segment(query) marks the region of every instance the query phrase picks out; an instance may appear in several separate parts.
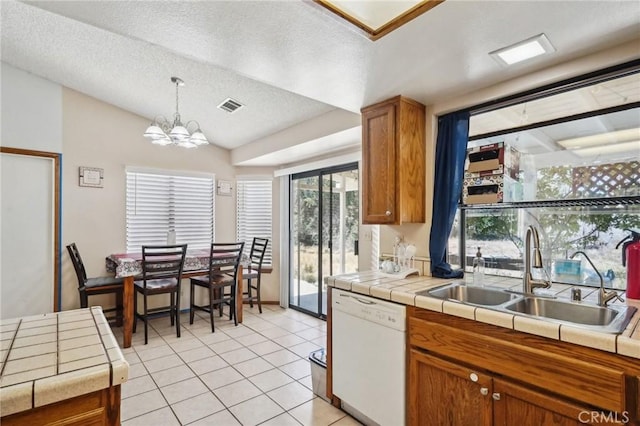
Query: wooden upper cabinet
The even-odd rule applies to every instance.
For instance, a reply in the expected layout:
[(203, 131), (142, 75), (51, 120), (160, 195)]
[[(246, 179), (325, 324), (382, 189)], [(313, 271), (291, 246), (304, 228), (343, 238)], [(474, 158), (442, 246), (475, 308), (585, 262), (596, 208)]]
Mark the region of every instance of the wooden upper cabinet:
[(382, 224), (425, 223), (425, 106), (408, 98), (398, 96), (388, 100), (366, 107), (362, 109), (363, 171), (362, 169), (363, 224)]

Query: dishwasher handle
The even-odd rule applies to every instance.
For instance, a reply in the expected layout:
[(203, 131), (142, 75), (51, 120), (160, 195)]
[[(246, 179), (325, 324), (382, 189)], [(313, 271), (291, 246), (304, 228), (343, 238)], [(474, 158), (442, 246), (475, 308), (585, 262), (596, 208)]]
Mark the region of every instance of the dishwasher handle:
[(358, 296), (351, 296), (353, 299), (362, 304), (369, 305), (377, 305), (377, 303), (373, 301), (357, 297)]
[(358, 296), (349, 295), (351, 294), (340, 293), (339, 296), (342, 297), (354, 299), (356, 301), (362, 304), (369, 305), (376, 305), (377, 303), (373, 301), (357, 297)]
[(340, 313), (345, 315), (352, 316), (390, 328), (394, 330), (402, 331), (406, 331), (406, 306), (388, 301), (375, 299), (364, 295), (355, 294), (333, 288), (332, 291), (333, 298), (332, 305), (334, 316), (333, 327), (337, 322), (337, 314)]

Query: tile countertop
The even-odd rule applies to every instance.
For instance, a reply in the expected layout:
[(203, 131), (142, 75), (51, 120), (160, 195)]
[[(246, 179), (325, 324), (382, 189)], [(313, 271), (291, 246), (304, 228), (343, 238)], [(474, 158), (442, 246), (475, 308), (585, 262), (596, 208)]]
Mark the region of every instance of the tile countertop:
[(88, 308), (13, 319), (0, 320), (0, 407), (2, 416), (5, 416), (100, 390), (127, 382), (129, 366), (116, 341), (100, 307)]
[[(389, 276), (377, 271), (345, 274), (325, 278), (325, 283), (329, 286), (382, 299), (483, 322), (549, 338), (555, 339), (640, 359), (640, 301), (628, 300), (624, 303), (639, 308), (624, 331), (618, 335), (598, 332), (507, 313), (427, 296), (415, 295), (416, 292), (462, 280), (458, 279), (441, 279), (428, 276), (411, 276), (404, 279)], [(521, 289), (522, 283), (520, 279), (503, 277), (485, 276), (485, 286)], [(569, 300), (570, 296), (570, 288), (575, 286), (554, 283), (550, 290), (545, 290), (545, 294), (552, 294), (561, 299)], [(597, 288), (589, 287), (582, 287), (583, 301), (597, 303)], [(471, 274), (466, 274), (465, 280), (471, 280)], [(611, 305), (622, 303), (617, 301)]]

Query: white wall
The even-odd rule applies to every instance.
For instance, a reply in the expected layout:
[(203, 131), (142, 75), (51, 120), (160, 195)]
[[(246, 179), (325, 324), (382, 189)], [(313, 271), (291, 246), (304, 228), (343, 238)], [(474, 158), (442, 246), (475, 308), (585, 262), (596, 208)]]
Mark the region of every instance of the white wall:
[(571, 78), (640, 58), (640, 37), (632, 41), (588, 55), (504, 82), (467, 94), (440, 101), (434, 102), (434, 114), (440, 115), (501, 98)]
[[(149, 120), (69, 89), (63, 89), (64, 120), (63, 205), (64, 245), (75, 241), (81, 251), (89, 276), (106, 274), (104, 257), (111, 253), (124, 251), (126, 246), (125, 189), (125, 167), (132, 166), (162, 169), (215, 173), (217, 179), (233, 181), (235, 190), (235, 174), (273, 175), (273, 168), (241, 168), (237, 171), (230, 163), (230, 152), (211, 145), (189, 150), (173, 146), (164, 147), (151, 144), (142, 134), (148, 125)], [(232, 197), (216, 196), (216, 222), (215, 241), (236, 241), (236, 198), (234, 190)], [(274, 238), (272, 244), (275, 265), (273, 273), (262, 275), (262, 300), (267, 301), (277, 301), (279, 296), (279, 279), (278, 266), (280, 251), (279, 242)], [(77, 294), (73, 269), (67, 255), (63, 255), (63, 309), (77, 307)], [(104, 168), (104, 188), (79, 187), (78, 182), (78, 170), (80, 166)], [(278, 210), (279, 201), (277, 187), (274, 187), (274, 236), (279, 234)], [(184, 281), (182, 307), (188, 307), (188, 281)]]
[(332, 141), (339, 144), (350, 142), (351, 134), (350, 130), (360, 127), (360, 115), (340, 109), (335, 109), (326, 113), (290, 127), (281, 131), (234, 149), (231, 156), (232, 164), (241, 165), (246, 162), (259, 159), (275, 159), (284, 152), (295, 152), (290, 150), (294, 147), (296, 156), (301, 152), (318, 152), (311, 145), (332, 146)]
[[(2, 305), (0, 317), (4, 318), (50, 312), (54, 309), (55, 276), (54, 239), (55, 215), (54, 190), (55, 168), (52, 158), (6, 154), (2, 153), (2, 179), (1, 231), (2, 245), (0, 253), (0, 268), (2, 272), (0, 279)], [(62, 91), (60, 86), (2, 63), (1, 68), (1, 135), (0, 144), (4, 147), (58, 153), (62, 152)]]
[(60, 153), (62, 151), (62, 86), (12, 67), (2, 61), (1, 66), (1, 135), (1, 146)]
[[(230, 164), (228, 151), (212, 146), (189, 150), (175, 146), (158, 146), (152, 144), (141, 135), (149, 124), (148, 120), (65, 87), (63, 91), (63, 153), (63, 246), (75, 241), (78, 246), (89, 276), (105, 275), (105, 256), (111, 253), (124, 252), (126, 247), (125, 186), (125, 167), (130, 166), (215, 173), (217, 179), (233, 180), (236, 172)], [(216, 241), (235, 241), (235, 197), (216, 196)], [(79, 307), (75, 274), (67, 254), (63, 258), (63, 281), (62, 302), (63, 310)], [(104, 168), (104, 188), (79, 187), (78, 182), (78, 170), (80, 166)], [(188, 300), (184, 296), (182, 306), (188, 306)], [(183, 288), (188, 287), (188, 281), (183, 281)]]

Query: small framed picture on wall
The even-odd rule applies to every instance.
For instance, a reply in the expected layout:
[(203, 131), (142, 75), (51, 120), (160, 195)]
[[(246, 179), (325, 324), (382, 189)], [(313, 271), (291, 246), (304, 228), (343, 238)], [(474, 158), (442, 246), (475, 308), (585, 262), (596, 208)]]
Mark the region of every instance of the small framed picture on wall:
[(90, 187), (102, 188), (104, 179), (104, 170), (101, 168), (79, 166), (79, 186)]

